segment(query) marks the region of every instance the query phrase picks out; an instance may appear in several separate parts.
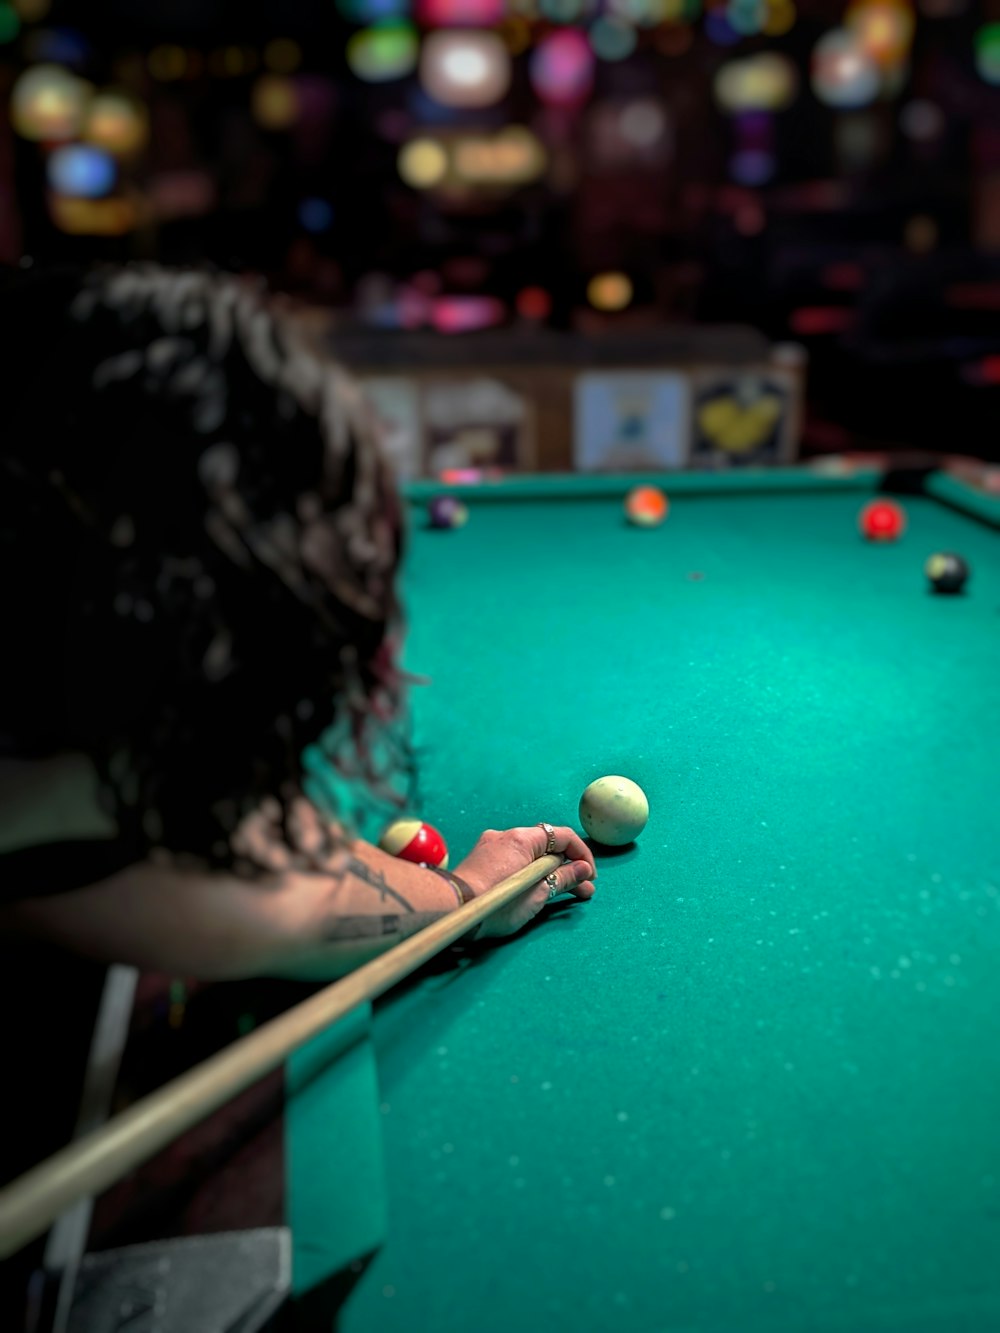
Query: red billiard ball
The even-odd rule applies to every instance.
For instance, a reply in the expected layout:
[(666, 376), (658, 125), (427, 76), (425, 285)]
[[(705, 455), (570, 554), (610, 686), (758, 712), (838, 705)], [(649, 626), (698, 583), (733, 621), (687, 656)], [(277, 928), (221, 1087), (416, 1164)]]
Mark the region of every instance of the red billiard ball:
[(654, 486), (639, 486), (632, 489), (628, 494), (625, 501), (625, 511), (629, 522), (637, 526), (650, 527), (657, 526), (666, 519), (669, 509), (669, 502), (666, 495)]
[(880, 499), (871, 502), (862, 509), (859, 518), (859, 527), (864, 537), (870, 541), (887, 542), (897, 540), (905, 530), (907, 521), (905, 512), (900, 505), (890, 500)]
[(449, 857), (447, 846), (441, 834), (430, 825), (418, 820), (406, 819), (396, 821), (387, 828), (378, 842), (381, 849), (398, 858), (420, 864), (427, 864), (443, 869), (447, 869)]

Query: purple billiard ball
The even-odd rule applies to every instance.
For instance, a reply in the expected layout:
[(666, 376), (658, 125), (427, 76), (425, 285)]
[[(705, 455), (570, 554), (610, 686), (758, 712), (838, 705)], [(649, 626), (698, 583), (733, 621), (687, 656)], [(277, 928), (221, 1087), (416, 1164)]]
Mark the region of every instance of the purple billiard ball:
[(455, 497), (450, 495), (443, 495), (434, 498), (430, 503), (428, 511), (429, 521), (432, 528), (443, 530), (457, 528), (463, 526), (468, 518), (468, 511), (465, 505)]

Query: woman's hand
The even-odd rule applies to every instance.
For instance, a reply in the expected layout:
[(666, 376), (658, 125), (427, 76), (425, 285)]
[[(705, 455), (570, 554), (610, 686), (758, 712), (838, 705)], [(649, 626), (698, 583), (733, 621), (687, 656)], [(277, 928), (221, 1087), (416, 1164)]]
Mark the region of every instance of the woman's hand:
[[(498, 831), (490, 829), (483, 833), (470, 854), (453, 872), (466, 881), (478, 896), (545, 854), (549, 843), (548, 835), (540, 825)], [(591, 898), (595, 891), (594, 879), (597, 874), (592, 854), (581, 838), (569, 827), (554, 827), (554, 852), (567, 856), (567, 863), (556, 871), (557, 885), (555, 892), (570, 892), (582, 901)], [(483, 921), (475, 938), (479, 939), (514, 934), (537, 915), (553, 895), (549, 884), (543, 880)]]

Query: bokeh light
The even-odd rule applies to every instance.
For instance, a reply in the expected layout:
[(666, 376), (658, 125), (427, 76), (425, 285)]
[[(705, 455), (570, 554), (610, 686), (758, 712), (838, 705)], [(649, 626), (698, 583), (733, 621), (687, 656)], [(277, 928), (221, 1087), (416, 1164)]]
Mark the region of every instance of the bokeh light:
[(30, 30), (25, 33), (24, 53), (28, 63), (47, 63), (82, 70), (93, 53), (91, 44), (81, 31), (67, 27)]
[(70, 144), (56, 149), (49, 158), (47, 164), (47, 177), (50, 188), (57, 193), (70, 197), (90, 199), (101, 198), (113, 191), (117, 178), (117, 169), (114, 158), (103, 149), (92, 145)]
[(846, 26), (857, 38), (863, 50), (875, 63), (884, 69), (896, 67), (905, 57), (911, 45), (915, 23), (913, 12), (906, 0), (854, 0), (847, 11)]
[(420, 58), (420, 76), (423, 87), (434, 100), (445, 106), (470, 108), (490, 106), (501, 100), (508, 90), (511, 76), (509, 53), (501, 38), (491, 31), (434, 31), (425, 39)]
[(782, 36), (791, 30), (795, 25), (797, 13), (793, 0), (768, 0), (767, 11), (761, 31), (768, 36)]
[(624, 272), (612, 271), (596, 275), (590, 279), (587, 288), (587, 299), (595, 309), (605, 312), (617, 312), (625, 309), (632, 303), (634, 292), (632, 281)]
[(706, 35), (715, 45), (726, 46), (734, 45), (742, 40), (742, 35), (733, 27), (729, 21), (727, 13), (719, 10), (712, 10), (705, 17), (704, 30)]
[(416, 16), (423, 26), (448, 28), (471, 27), (493, 27), (504, 18), (504, 0), (417, 0)]
[(665, 109), (658, 101), (650, 98), (635, 101), (628, 104), (622, 109), (619, 118), (619, 131), (623, 139), (633, 147), (641, 149), (653, 148), (664, 140), (667, 134), (669, 122)]
[(297, 42), (289, 38), (276, 38), (269, 41), (264, 48), (263, 56), (265, 66), (274, 73), (283, 74), (292, 74), (300, 67), (302, 60), (302, 53), (301, 48)]
[(765, 0), (729, 0), (726, 9), (726, 18), (730, 27), (741, 36), (751, 36), (761, 32), (768, 17), (768, 8)]
[(45, 64), (29, 68), (15, 81), (11, 96), (11, 119), (15, 129), (23, 138), (40, 141), (57, 142), (73, 138), (79, 131), (93, 90), (91, 85), (60, 66)]
[(397, 165), (400, 177), (407, 184), (417, 189), (429, 189), (442, 183), (448, 171), (448, 156), (444, 147), (433, 139), (422, 137), (409, 141), (400, 152)]
[(773, 179), (777, 169), (777, 158), (771, 149), (756, 147), (739, 148), (731, 157), (729, 164), (729, 174), (734, 181), (748, 187), (759, 187)]
[(540, 16), (558, 24), (569, 24), (579, 22), (590, 14), (594, 8), (594, 0), (539, 0), (538, 8)]
[(637, 44), (637, 34), (635, 28), (628, 23), (611, 18), (601, 17), (590, 28), (590, 42), (596, 56), (601, 60), (612, 62), (625, 59), (633, 53)]
[(147, 143), (149, 135), (148, 113), (143, 105), (126, 94), (112, 89), (97, 93), (89, 105), (82, 131), (85, 140), (118, 156), (127, 156), (140, 150)]
[(152, 77), (161, 82), (169, 82), (181, 79), (185, 76), (188, 64), (187, 53), (180, 46), (172, 44), (161, 44), (152, 49), (148, 58), (148, 67)]
[(531, 56), (530, 75), (533, 88), (540, 100), (551, 105), (570, 105), (583, 101), (592, 90), (594, 74), (594, 55), (584, 34), (577, 29), (567, 28), (552, 33), (541, 40)]
[(266, 74), (259, 77), (254, 84), (251, 97), (251, 107), (254, 118), (263, 129), (276, 132), (287, 130), (298, 120), (300, 112), (300, 101), (295, 83), (288, 77), (275, 74)]
[(910, 218), (904, 226), (903, 242), (906, 249), (914, 254), (921, 255), (929, 253), (937, 247), (939, 231), (936, 221), (931, 217), (920, 213)]
[(975, 61), (977, 72), (984, 82), (995, 86), (1000, 84), (1000, 23), (994, 22), (981, 27), (975, 35)]
[(857, 108), (869, 105), (878, 96), (881, 82), (877, 65), (862, 47), (856, 35), (845, 29), (834, 29), (820, 39), (813, 51), (811, 71), (813, 89), (817, 98), (827, 106), (843, 109)]
[(931, 142), (941, 137), (945, 127), (945, 114), (938, 105), (926, 99), (915, 99), (902, 107), (899, 117), (900, 127), (905, 136), (915, 142), (922, 143)]
[(714, 92), (717, 103), (725, 112), (734, 113), (751, 110), (777, 111), (787, 108), (794, 100), (798, 90), (798, 72), (790, 59), (776, 52), (762, 52), (743, 58), (731, 60), (718, 69), (714, 82)]
[(68, 235), (91, 236), (122, 236), (133, 230), (139, 221), (135, 205), (130, 199), (114, 197), (106, 199), (90, 199), (54, 194), (50, 196), (50, 214), (53, 224), (61, 231)]
[(14, 7), (23, 23), (36, 23), (47, 17), (51, 8), (51, 0), (14, 0)]
[(406, 18), (410, 12), (410, 0), (337, 0), (337, 8), (346, 20), (357, 25), (366, 25), (388, 20)]
[(495, 326), (502, 322), (506, 314), (506, 308), (498, 298), (492, 296), (470, 295), (452, 295), (437, 298), (430, 303), (430, 324), (440, 333), (452, 335), (470, 332)]
[(349, 68), (361, 80), (372, 83), (386, 82), (405, 77), (416, 68), (419, 52), (419, 44), (416, 29), (408, 22), (388, 21), (363, 30), (353, 35), (347, 42), (346, 57)]
[(331, 229), (334, 219), (334, 210), (332, 204), (325, 198), (311, 197), (301, 200), (298, 210), (298, 219), (303, 229), (313, 234), (323, 234)]
[(528, 286), (519, 292), (516, 299), (516, 305), (517, 313), (524, 319), (534, 322), (542, 322), (549, 318), (552, 310), (552, 298), (547, 290), (538, 286)]
[(546, 164), (545, 149), (535, 134), (523, 126), (509, 125), (493, 134), (470, 134), (458, 136), (453, 140), (451, 166), (458, 181), (467, 185), (509, 188), (529, 183), (542, 175)]
[(20, 17), (16, 10), (9, 4), (3, 3), (0, 6), (0, 44), (6, 44), (12, 42), (18, 35), (21, 25)]

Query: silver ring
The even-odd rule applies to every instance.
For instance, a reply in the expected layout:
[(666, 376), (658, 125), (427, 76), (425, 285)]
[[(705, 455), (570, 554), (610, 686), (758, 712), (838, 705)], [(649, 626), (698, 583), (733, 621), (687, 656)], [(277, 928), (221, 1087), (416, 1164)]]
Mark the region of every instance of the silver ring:
[(555, 871), (545, 877), (545, 882), (549, 888), (549, 900), (553, 899), (560, 891), (558, 881), (558, 876)]
[(549, 855), (554, 853), (556, 844), (555, 835), (555, 830), (551, 824), (544, 822), (540, 822), (539, 826), (544, 830), (547, 836), (547, 843), (545, 855)]

